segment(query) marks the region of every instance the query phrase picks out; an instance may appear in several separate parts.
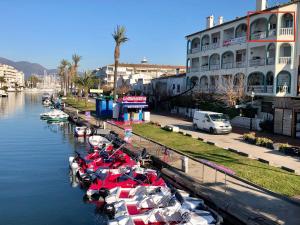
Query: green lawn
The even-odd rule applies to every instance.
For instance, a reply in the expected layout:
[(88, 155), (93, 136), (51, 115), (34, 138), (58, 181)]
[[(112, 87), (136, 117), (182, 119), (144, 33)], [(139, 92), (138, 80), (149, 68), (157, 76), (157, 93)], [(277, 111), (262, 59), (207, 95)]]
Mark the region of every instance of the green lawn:
[(208, 160), (227, 167), (235, 171), (237, 175), (254, 183), (273, 191), (284, 195), (291, 196), (300, 195), (300, 176), (295, 175), (278, 168), (270, 166), (261, 162), (244, 157), (237, 154), (212, 145), (210, 145), (196, 139), (179, 134), (166, 131), (152, 124), (137, 124), (133, 126), (133, 131), (141, 135), (152, 139), (165, 145), (188, 154), (196, 158), (200, 158)]
[(81, 111), (94, 111), (96, 110), (95, 105), (94, 103), (89, 102), (88, 101), (86, 106), (85, 99), (78, 98), (80, 99), (73, 97), (66, 97), (68, 98), (64, 100), (64, 102), (73, 107), (76, 108)]

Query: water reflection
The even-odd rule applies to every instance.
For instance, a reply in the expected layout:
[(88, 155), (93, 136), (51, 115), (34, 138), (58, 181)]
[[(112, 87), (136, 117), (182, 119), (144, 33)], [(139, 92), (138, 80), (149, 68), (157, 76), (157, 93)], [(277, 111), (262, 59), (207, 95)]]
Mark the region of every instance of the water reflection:
[(24, 104), (25, 104), (25, 93), (21, 92), (18, 93), (10, 92), (8, 93), (8, 97), (0, 97), (0, 120), (2, 119), (6, 119), (12, 117), (17, 112), (22, 112)]

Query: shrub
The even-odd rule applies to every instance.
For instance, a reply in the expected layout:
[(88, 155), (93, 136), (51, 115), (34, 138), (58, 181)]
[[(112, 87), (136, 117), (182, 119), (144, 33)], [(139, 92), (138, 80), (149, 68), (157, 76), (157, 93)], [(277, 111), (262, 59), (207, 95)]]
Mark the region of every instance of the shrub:
[(287, 143), (280, 143), (279, 146), (279, 151), (284, 151), (289, 148), (292, 147)]
[(251, 133), (245, 133), (243, 136), (244, 141), (249, 142), (247, 143), (255, 144), (256, 143), (256, 139), (255, 134), (254, 132), (249, 132)]
[(256, 139), (256, 145), (269, 148), (272, 149), (273, 149), (273, 141), (271, 139), (259, 137), (257, 138)]

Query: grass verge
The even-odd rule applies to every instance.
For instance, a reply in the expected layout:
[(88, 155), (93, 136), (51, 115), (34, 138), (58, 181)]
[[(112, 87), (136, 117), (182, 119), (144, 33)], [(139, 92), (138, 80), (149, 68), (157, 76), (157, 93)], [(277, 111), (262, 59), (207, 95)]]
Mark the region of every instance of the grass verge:
[(181, 134), (169, 132), (151, 124), (133, 124), (133, 131), (138, 134), (152, 139), (165, 145), (183, 152), (197, 158), (207, 159), (208, 160), (227, 167), (235, 171), (238, 176), (270, 190), (290, 197), (300, 195), (300, 177), (292, 173), (283, 170), (279, 168), (273, 167), (255, 160), (244, 157), (237, 154), (212, 145), (210, 145), (199, 140), (188, 137)]
[(90, 102), (89, 103), (88, 101), (86, 106), (85, 99), (78, 98), (72, 97), (66, 97), (68, 98), (64, 100), (65, 103), (75, 108), (76, 108), (81, 111), (95, 111), (95, 104)]

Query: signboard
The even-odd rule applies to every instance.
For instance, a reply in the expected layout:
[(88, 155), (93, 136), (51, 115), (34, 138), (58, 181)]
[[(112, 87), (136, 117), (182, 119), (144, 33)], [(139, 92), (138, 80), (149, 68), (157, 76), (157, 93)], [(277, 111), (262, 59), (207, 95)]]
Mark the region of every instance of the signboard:
[(124, 96), (122, 100), (122, 102), (137, 102), (142, 103), (140, 102), (145, 103), (146, 101), (146, 97), (144, 96)]
[(101, 89), (90, 89), (90, 93), (95, 93), (102, 94), (103, 92), (103, 90)]

